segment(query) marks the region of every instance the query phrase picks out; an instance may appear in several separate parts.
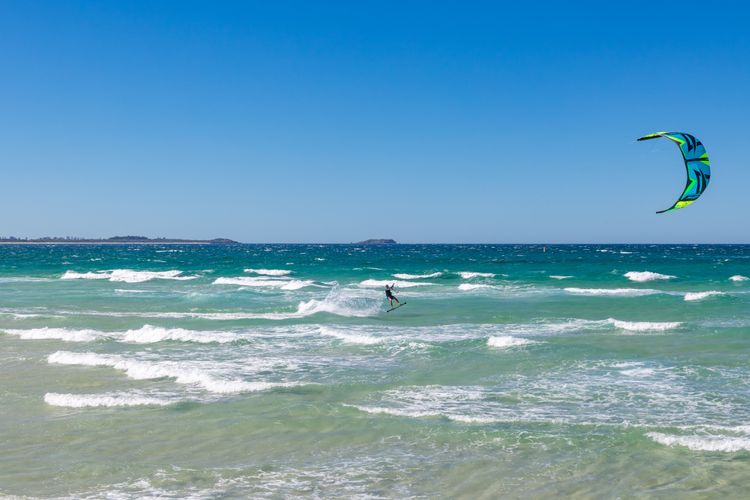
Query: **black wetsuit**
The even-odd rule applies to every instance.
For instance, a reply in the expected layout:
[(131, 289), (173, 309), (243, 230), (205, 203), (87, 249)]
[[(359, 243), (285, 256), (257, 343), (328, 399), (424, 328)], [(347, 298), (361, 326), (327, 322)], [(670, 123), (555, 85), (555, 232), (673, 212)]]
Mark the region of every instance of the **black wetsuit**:
[(385, 292), (388, 299), (392, 299), (395, 297), (392, 294), (392, 290), (388, 288), (387, 288)]

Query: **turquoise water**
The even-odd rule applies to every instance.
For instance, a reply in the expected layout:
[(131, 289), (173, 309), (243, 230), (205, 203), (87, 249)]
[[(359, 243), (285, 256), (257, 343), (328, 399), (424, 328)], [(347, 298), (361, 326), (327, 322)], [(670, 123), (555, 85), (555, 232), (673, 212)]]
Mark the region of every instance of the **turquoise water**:
[[(36, 497), (140, 498), (145, 496), (210, 498), (315, 496), (322, 497), (607, 497), (743, 497), (750, 485), (750, 246), (603, 246), (423, 245), (374, 246), (310, 245), (166, 246), (0, 246), (0, 494)], [(388, 314), (382, 286), (396, 281), (396, 295), (408, 305)]]

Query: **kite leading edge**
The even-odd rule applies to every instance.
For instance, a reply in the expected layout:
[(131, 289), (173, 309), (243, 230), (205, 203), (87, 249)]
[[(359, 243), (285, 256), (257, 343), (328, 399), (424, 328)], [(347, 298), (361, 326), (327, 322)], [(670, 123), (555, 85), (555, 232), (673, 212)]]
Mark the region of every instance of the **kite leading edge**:
[(647, 140), (664, 137), (676, 143), (683, 156), (687, 173), (687, 180), (685, 188), (678, 200), (670, 207), (656, 213), (662, 213), (686, 207), (698, 199), (707, 187), (710, 179), (710, 165), (707, 153), (702, 143), (692, 135), (681, 132), (659, 132), (639, 137), (638, 141)]

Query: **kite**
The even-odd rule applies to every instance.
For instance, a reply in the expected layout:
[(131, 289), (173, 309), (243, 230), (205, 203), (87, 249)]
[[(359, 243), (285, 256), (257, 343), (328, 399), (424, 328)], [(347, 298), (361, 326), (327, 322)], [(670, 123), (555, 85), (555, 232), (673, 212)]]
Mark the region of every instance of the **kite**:
[(676, 143), (680, 150), (684, 159), (687, 175), (687, 181), (683, 192), (677, 201), (670, 207), (656, 213), (662, 213), (686, 207), (698, 199), (707, 187), (710, 179), (710, 165), (707, 153), (702, 143), (692, 135), (681, 132), (658, 132), (638, 138), (638, 141), (647, 140), (664, 137)]

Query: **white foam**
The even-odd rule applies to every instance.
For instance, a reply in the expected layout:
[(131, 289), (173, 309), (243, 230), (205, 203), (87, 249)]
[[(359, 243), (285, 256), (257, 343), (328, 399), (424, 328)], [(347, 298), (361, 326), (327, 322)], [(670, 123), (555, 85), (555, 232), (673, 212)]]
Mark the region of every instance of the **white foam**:
[(650, 432), (645, 435), (658, 443), (668, 446), (683, 446), (693, 451), (724, 452), (736, 452), (742, 450), (750, 450), (750, 438), (745, 437), (725, 436), (718, 436), (714, 435), (710, 436), (700, 435), (684, 436), (672, 435), (656, 432)]
[(411, 274), (401, 273), (393, 274), (394, 277), (398, 279), (412, 280), (413, 279), (426, 279), (440, 277), (443, 273), (441, 272), (436, 272), (429, 274)]
[(650, 289), (638, 289), (626, 288), (612, 289), (590, 288), (565, 288), (564, 291), (575, 295), (598, 296), (618, 296), (631, 297), (652, 295), (662, 293), (658, 290)]
[(406, 288), (422, 286), (426, 286), (433, 285), (433, 283), (425, 282), (397, 281), (382, 280), (368, 279), (360, 282), (359, 286), (367, 288), (383, 288), (387, 285), (395, 284), (396, 288)]
[(674, 329), (681, 326), (681, 322), (631, 322), (618, 320), (610, 317), (607, 321), (617, 328), (629, 331), (664, 331)]
[(458, 286), (458, 289), (462, 291), (469, 291), (481, 289), (490, 289), (495, 288), (491, 285), (485, 284), (477, 284), (463, 283)]
[(143, 396), (136, 394), (119, 393), (107, 394), (76, 394), (54, 393), (48, 393), (44, 395), (44, 400), (48, 405), (74, 408), (95, 407), (116, 407), (139, 406), (163, 406), (171, 404), (175, 402), (167, 399)]
[(549, 278), (554, 279), (561, 280), (573, 278), (573, 276), (561, 275), (550, 275)]
[(750, 280), (747, 276), (739, 275), (734, 275), (730, 277), (729, 280), (735, 282), (741, 282)]
[(139, 329), (129, 330), (121, 334), (122, 341), (133, 343), (153, 343), (165, 341), (179, 341), (201, 343), (226, 343), (235, 341), (238, 338), (236, 334), (229, 332), (205, 331), (196, 331), (177, 328), (165, 328), (148, 325), (145, 325)]
[(237, 285), (245, 287), (255, 287), (276, 288), (284, 290), (296, 290), (314, 285), (314, 281), (304, 280), (270, 279), (266, 278), (244, 277), (238, 277), (232, 278), (222, 277), (216, 279), (212, 284), (221, 285)]
[(52, 339), (61, 340), (69, 342), (87, 342), (94, 341), (104, 336), (103, 332), (92, 330), (74, 330), (63, 328), (46, 328), (24, 329), (7, 329), (1, 330), (9, 334), (15, 335), (23, 339), (32, 340), (41, 340)]
[(285, 276), (291, 274), (292, 272), (291, 270), (271, 269), (255, 269), (249, 268), (244, 270), (244, 272), (251, 273), (268, 276)]
[(277, 387), (287, 387), (297, 385), (297, 383), (256, 381), (252, 382), (241, 380), (219, 378), (210, 374), (208, 370), (197, 367), (191, 367), (188, 363), (146, 361), (130, 359), (117, 355), (100, 354), (88, 352), (80, 353), (64, 351), (58, 351), (48, 356), (48, 363), (68, 365), (101, 366), (108, 366), (125, 372), (128, 377), (138, 380), (166, 378), (174, 378), (176, 383), (199, 385), (210, 392), (219, 393), (235, 393), (263, 391)]
[(441, 415), (439, 412), (435, 411), (403, 410), (394, 408), (372, 406), (350, 405), (344, 405), (355, 408), (363, 412), (373, 414), (385, 414), (395, 416), (416, 418), (427, 417), (436, 417)]
[(199, 276), (182, 276), (182, 271), (177, 270), (161, 271), (140, 271), (125, 269), (116, 269), (109, 271), (101, 271), (80, 273), (73, 271), (66, 271), (61, 277), (62, 280), (84, 279), (87, 280), (99, 280), (106, 279), (113, 282), (140, 283), (155, 279), (172, 280), (192, 280)]
[(654, 369), (650, 368), (634, 368), (630, 369), (622, 370), (621, 373), (626, 376), (635, 378), (648, 377), (655, 375), (658, 372)]
[(667, 280), (675, 278), (675, 276), (662, 274), (648, 271), (638, 272), (632, 271), (624, 274), (624, 276), (631, 280), (635, 282), (646, 282), (658, 280)]
[(702, 300), (708, 297), (726, 295), (722, 292), (718, 291), (707, 291), (703, 292), (689, 292), (684, 295), (684, 301), (695, 301)]
[(479, 277), (491, 278), (495, 276), (495, 274), (494, 273), (484, 272), (460, 272), (456, 273), (458, 274), (464, 279), (471, 279)]
[(115, 289), (114, 292), (118, 294), (131, 294), (148, 293), (148, 290), (127, 289)]
[(323, 326), (318, 329), (321, 335), (333, 337), (348, 343), (366, 345), (372, 345), (382, 343), (384, 339), (378, 338), (372, 336), (359, 333), (348, 333), (341, 330)]
[(499, 348), (504, 348), (517, 347), (531, 344), (536, 342), (529, 340), (515, 337), (511, 336), (493, 336), (488, 339), (487, 343), (488, 347)]
[(102, 271), (98, 272), (92, 272), (80, 273), (73, 271), (68, 270), (62, 275), (60, 279), (64, 280), (83, 279), (93, 280), (100, 279), (109, 279), (111, 273)]
[(120, 332), (107, 332), (89, 329), (77, 330), (62, 328), (10, 329), (1, 330), (9, 334), (16, 335), (24, 339), (35, 340), (55, 339), (70, 342), (90, 342), (105, 338), (130, 343), (154, 343), (168, 340), (201, 343), (223, 343), (232, 342), (238, 339), (237, 335), (231, 332), (205, 331), (195, 331), (178, 328), (168, 329), (149, 325), (145, 325), (141, 328)]

